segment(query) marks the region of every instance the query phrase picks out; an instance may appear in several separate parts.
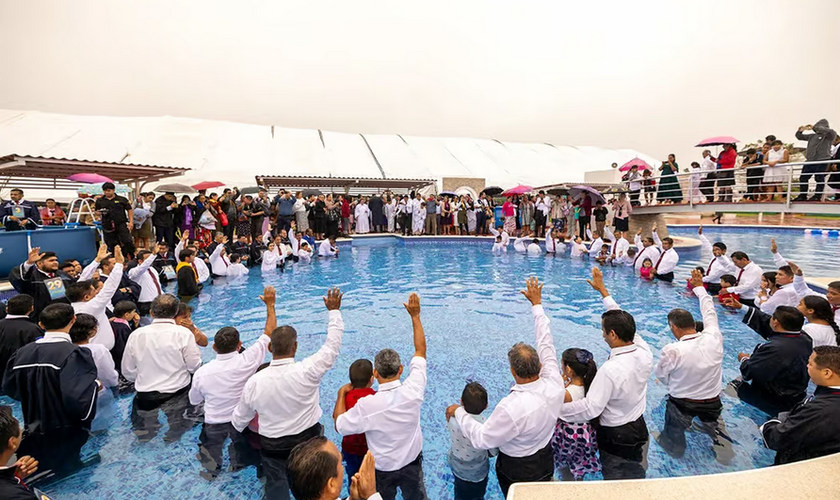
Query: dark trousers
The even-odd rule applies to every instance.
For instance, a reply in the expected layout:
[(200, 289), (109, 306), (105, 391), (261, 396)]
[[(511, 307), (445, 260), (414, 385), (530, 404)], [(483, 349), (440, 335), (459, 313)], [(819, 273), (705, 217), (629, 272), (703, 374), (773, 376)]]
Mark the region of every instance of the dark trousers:
[(707, 174), (706, 178), (701, 181), (699, 188), (701, 192), (705, 197), (707, 201), (713, 201), (714, 197), (715, 178), (717, 178), (713, 172)]
[(342, 455), (348, 480), (348, 486), (350, 483), (351, 479), (359, 470), (365, 455), (358, 455), (354, 454), (346, 453), (342, 450)]
[(412, 215), (410, 214), (405, 214), (403, 220), (403, 229), (404, 235), (408, 236), (412, 234)]
[(178, 441), (187, 431), (198, 423), (196, 420), (185, 418), (184, 413), (190, 407), (188, 396), (189, 386), (174, 393), (161, 393), (156, 391), (148, 392), (137, 392), (132, 404), (131, 415), (131, 421), (134, 434), (140, 442), (148, 442), (156, 437), (161, 427), (159, 420), (159, 409), (166, 415), (169, 428), (164, 436), (164, 442), (169, 443)]
[(377, 489), (383, 500), (394, 500), (396, 497), (398, 487), (402, 494), (403, 500), (427, 500), (422, 465), (422, 452), (415, 460), (400, 469), (393, 471), (385, 471), (375, 470), (375, 476)]
[(487, 217), (483, 210), (477, 210), (476, 213), (476, 235), (484, 235), (488, 234), (487, 227), (486, 228)]
[[(27, 430), (23, 432), (23, 438), (17, 452), (18, 457), (30, 455), (39, 461), (39, 467), (35, 477), (41, 476), (48, 480), (59, 479), (75, 472), (82, 468), (83, 464), (80, 458), (80, 453), (89, 436), (89, 429), (81, 428), (64, 428), (43, 433), (34, 433)], [(32, 481), (34, 477), (27, 481)]]
[(597, 440), (603, 475), (605, 480), (622, 479), (640, 479), (645, 478), (647, 465), (647, 450), (649, 438), (648, 430), (643, 415), (634, 421), (617, 427), (598, 426), (597, 431)]
[(155, 226), (156, 240), (157, 243), (165, 242), (170, 249), (175, 249), (175, 228), (171, 227)]
[(685, 430), (691, 427), (693, 419), (697, 417), (704, 425), (704, 430), (711, 435), (713, 440), (717, 442), (717, 433), (722, 406), (720, 397), (703, 401), (675, 398), (669, 396), (666, 403), (665, 420), (664, 426), (658, 442), (669, 454), (678, 458), (683, 456), (686, 448)]
[(673, 282), (674, 278), (674, 272), (668, 272), (670, 273), (658, 274), (658, 273), (654, 275), (655, 278), (662, 281), (669, 282)]
[(589, 226), (590, 222), (590, 216), (583, 216), (581, 215), (578, 220), (579, 224), (579, 228), (580, 230), (579, 234), (584, 241), (587, 236), (586, 230)]
[(481, 482), (472, 482), (466, 481), (454, 476), (454, 500), (484, 500), (488, 481), (487, 476)]
[(264, 500), (290, 500), (290, 491), (287, 473), (287, 463), (290, 452), (296, 445), (315, 437), (323, 435), (323, 425), (316, 424), (296, 435), (271, 438), (260, 436), (261, 458), (265, 480)]
[(743, 305), (749, 306), (752, 307), (756, 307), (755, 300), (756, 299), (750, 299), (741, 297), (740, 299), (739, 297), (739, 302)]
[(737, 389), (737, 396), (746, 403), (766, 413), (772, 417), (776, 417), (779, 413), (788, 412), (796, 405), (802, 402), (808, 396), (804, 392), (800, 395), (784, 397), (771, 393), (759, 385), (739, 380), (731, 382)]
[(222, 233), (227, 237), (230, 242), (234, 242), (234, 235), (236, 223), (236, 215), (235, 213), (232, 215), (227, 213), (228, 221), (228, 225), (223, 227)]
[(799, 179), (800, 187), (799, 186), (800, 192), (799, 197), (803, 198), (807, 196), (810, 178), (813, 176), (816, 182), (814, 197), (821, 197), (823, 193), (824, 187), (825, 173), (826, 165), (804, 165)]
[(252, 239), (261, 238), (262, 234), (262, 230), (264, 218), (262, 217), (256, 217), (250, 219), (250, 234)]
[(251, 432), (246, 428), (243, 434), (236, 430), (231, 423), (209, 424), (205, 423), (199, 436), (199, 459), (205, 470), (214, 476), (221, 472), (223, 457), (223, 450), (225, 442), (230, 439), (228, 448), (231, 470), (236, 471), (251, 465), (257, 465), (259, 461), (259, 454), (251, 447), (245, 434)]
[(631, 205), (632, 206), (637, 206), (641, 203), (639, 203), (639, 198), (641, 193), (640, 189), (635, 191), (630, 191), (629, 193), (629, 197)]
[(294, 215), (278, 215), (277, 220), (277, 232), (284, 229), (288, 232), (291, 228), (291, 224), (294, 220)]
[(747, 168), (746, 173), (747, 194), (744, 198), (756, 200), (761, 191), (761, 185), (764, 168)]
[(508, 491), (511, 485), (518, 482), (536, 482), (551, 481), (554, 473), (554, 467), (552, 450), (550, 444), (530, 456), (522, 457), (511, 457), (500, 452), (496, 462), (496, 469), (498, 481), (504, 496), (507, 497)]
[(119, 245), (123, 254), (133, 256), (135, 249), (133, 238), (128, 227), (124, 224), (117, 224), (114, 231), (103, 231), (103, 235), (104, 241), (110, 251), (113, 252), (114, 246)]

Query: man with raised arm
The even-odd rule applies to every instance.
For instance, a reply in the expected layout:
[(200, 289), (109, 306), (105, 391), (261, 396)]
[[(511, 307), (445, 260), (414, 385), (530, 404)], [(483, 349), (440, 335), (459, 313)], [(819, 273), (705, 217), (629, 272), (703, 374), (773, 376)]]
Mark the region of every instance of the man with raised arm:
[(711, 257), (702, 280), (705, 287), (711, 296), (716, 296), (720, 291), (720, 279), (723, 275), (736, 273), (735, 267), (731, 260), (726, 256), (727, 247), (724, 243), (719, 241), (712, 244), (703, 233), (702, 223), (697, 231), (702, 245), (702, 250), (703, 254), (709, 254)]
[(679, 255), (673, 247), (674, 243), (673, 239), (669, 237), (660, 239), (657, 232), (657, 225), (654, 223), (652, 231), (654, 243), (660, 250), (660, 256), (654, 263), (653, 275), (656, 279), (668, 282), (673, 282), (674, 276), (674, 270), (679, 262)]
[(536, 348), (521, 342), (514, 345), (508, 352), (511, 373), (516, 383), (509, 394), (500, 401), (488, 419), (483, 424), (476, 420), (459, 405), (452, 405), (446, 410), (447, 419), (455, 417), (463, 433), (473, 446), (480, 449), (499, 448), (496, 470), (500, 486), (505, 497), (512, 483), (531, 481), (552, 481), (554, 468), (550, 441), (553, 435), (559, 410), (564, 401), (565, 389), (547, 317), (541, 303), (542, 285), (535, 276), (526, 281), (526, 290), (520, 292), (530, 301), (535, 324)]
[(631, 314), (621, 310), (606, 288), (601, 271), (598, 267), (592, 269), (592, 279), (587, 282), (601, 294), (603, 303), (607, 311), (601, 316), (601, 324), (604, 340), (611, 347), (610, 357), (599, 369), (585, 398), (561, 405), (559, 417), (568, 422), (587, 422), (599, 417), (600, 425), (597, 434), (597, 438), (604, 479), (621, 479), (644, 478), (646, 474), (646, 459), (649, 436), (643, 415), (646, 408), (647, 383), (653, 367), (653, 356), (647, 343), (636, 331), (635, 320)]
[(805, 281), (803, 272), (800, 267), (793, 262), (788, 262), (794, 274), (793, 285), (796, 292), (800, 299), (806, 296), (813, 295), (825, 298), (829, 303), (834, 314), (835, 323), (840, 324), (840, 281), (829, 282), (826, 294), (820, 294), (809, 287)]
[(113, 329), (105, 310), (111, 303), (112, 298), (119, 288), (123, 273), (123, 267), (125, 260), (119, 245), (114, 248), (114, 259), (115, 263), (104, 285), (98, 290), (91, 281), (79, 281), (68, 286), (66, 295), (76, 313), (86, 313), (96, 317), (98, 326), (97, 333), (89, 342), (103, 345), (109, 350), (115, 346), (115, 339)]
[(415, 292), (404, 305), (411, 319), (415, 351), (410, 363), (410, 373), (402, 384), (400, 380), (403, 370), (398, 352), (391, 349), (383, 349), (375, 356), (373, 374), (379, 384), (378, 392), (360, 399), (350, 410), (345, 408), (345, 396), (350, 387), (344, 386), (340, 389), (334, 413), (336, 430), (343, 436), (364, 433), (371, 453), (376, 459), (376, 483), (383, 500), (393, 500), (400, 488), (404, 500), (423, 500), (427, 498), (423, 479), (422, 464), (422, 433), (420, 423), (420, 411), (425, 396), (426, 382), (426, 339), (420, 316), (420, 298)]
[(316, 353), (299, 362), (294, 361), (297, 350), (297, 331), (291, 326), (285, 325), (273, 330), (269, 346), (273, 359), (267, 368), (257, 373), (246, 382), (241, 399), (234, 410), (231, 423), (237, 431), (242, 432), (259, 413), (259, 430), (263, 471), (265, 475), (265, 499), (290, 499), (286, 467), (290, 452), (297, 445), (311, 438), (323, 435), (323, 427), (319, 422), (321, 415), (319, 389), (322, 377), (331, 369), (339, 354), (345, 325), (340, 311), (342, 295), (338, 288), (331, 288), (323, 299), (329, 314), (326, 342)]
[(714, 451), (719, 462), (726, 463), (732, 458), (731, 439), (718, 439), (723, 429), (723, 423), (720, 419), (722, 407), (720, 396), (722, 386), (723, 336), (720, 330), (713, 300), (702, 284), (703, 273), (694, 269), (690, 282), (694, 294), (698, 297), (704, 326), (702, 332), (697, 332), (695, 320), (691, 313), (683, 309), (673, 309), (668, 315), (669, 328), (677, 341), (666, 345), (661, 351), (661, 357), (653, 372), (659, 380), (668, 387), (669, 394), (666, 405), (664, 428), (656, 440), (669, 454), (678, 458), (683, 456), (686, 447), (685, 430), (691, 427), (693, 419), (697, 417), (702, 422), (704, 431), (712, 437)]
[(236, 430), (231, 423), (234, 411), (241, 398), (246, 383), (265, 359), (271, 336), (277, 325), (275, 309), (276, 293), (273, 287), (267, 286), (259, 298), (266, 305), (266, 320), (263, 334), (249, 347), (243, 351), (238, 330), (231, 326), (222, 327), (215, 335), (213, 349), (217, 354), (215, 359), (204, 365), (195, 372), (189, 394), (190, 404), (196, 406), (203, 402), (205, 414), (203, 429), (199, 437), (200, 451), (200, 460), (211, 478), (221, 473), (223, 445), (229, 437), (231, 441), (229, 452), (232, 470), (238, 470), (249, 465), (250, 448), (244, 434)]
[(59, 260), (54, 252), (47, 252), (41, 253), (40, 247), (34, 247), (29, 252), (27, 261), (12, 270), (8, 279), (17, 292), (32, 296), (34, 300), (34, 317), (37, 318), (39, 313), (52, 301), (59, 301), (66, 302), (66, 287), (76, 280), (59, 269)]
[(642, 230), (643, 229), (639, 228), (634, 238), (634, 242), (636, 247), (637, 253), (633, 262), (634, 270), (638, 273), (643, 264), (646, 259), (650, 259), (652, 263), (656, 263), (660, 256), (660, 251), (652, 237), (641, 238)]
[(776, 290), (773, 294), (768, 296), (767, 292), (763, 290), (759, 293), (757, 304), (761, 311), (768, 314), (772, 314), (778, 306), (784, 306), (797, 307), (800, 301), (800, 298), (793, 285), (794, 277), (793, 269), (789, 266), (787, 261), (779, 254), (777, 245), (775, 239), (771, 238), (771, 250), (774, 260), (774, 264), (778, 267), (775, 280)]
[(740, 302), (749, 306), (756, 306), (755, 301), (760, 291), (763, 269), (753, 262), (752, 262), (747, 254), (741, 251), (731, 253), (732, 261), (737, 270), (736, 279), (736, 286), (722, 289), (722, 291), (728, 294), (737, 294), (740, 298)]

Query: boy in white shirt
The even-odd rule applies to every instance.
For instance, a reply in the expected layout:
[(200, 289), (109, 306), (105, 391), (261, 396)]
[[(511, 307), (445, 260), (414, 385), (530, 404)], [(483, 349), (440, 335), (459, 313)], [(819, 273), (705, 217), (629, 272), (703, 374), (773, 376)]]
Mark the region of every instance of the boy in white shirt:
[(226, 276), (229, 277), (235, 278), (243, 275), (247, 275), (249, 271), (247, 267), (241, 263), (241, 255), (235, 253), (230, 256), (230, 264), (227, 268), (227, 272)]
[(425, 220), (427, 215), (426, 210), (426, 202), (420, 202), (419, 204), (415, 204), (415, 207), (412, 218), (413, 228), (412, 226), (413, 234), (418, 235), (422, 235), (424, 230)]
[(96, 318), (92, 315), (84, 313), (77, 313), (75, 321), (69, 333), (72, 342), (77, 345), (90, 351), (97, 369), (97, 378), (102, 384), (103, 388), (115, 387), (119, 384), (119, 379), (111, 353), (104, 345), (100, 344), (90, 343), (90, 341), (97, 333), (98, 324)]

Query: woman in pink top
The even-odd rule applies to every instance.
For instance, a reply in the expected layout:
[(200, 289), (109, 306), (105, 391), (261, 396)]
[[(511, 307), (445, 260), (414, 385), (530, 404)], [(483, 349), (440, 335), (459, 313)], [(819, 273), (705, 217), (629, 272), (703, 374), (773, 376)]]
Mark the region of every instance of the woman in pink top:
[(724, 150), (719, 156), (717, 160), (719, 169), (716, 176), (719, 190), (719, 197), (718, 202), (732, 202), (732, 187), (735, 183), (734, 172), (734, 168), (737, 158), (737, 153), (733, 144), (724, 145)]
[(511, 235), (515, 234), (516, 229), (515, 210), (515, 206), (508, 197), (502, 207), (502, 213), (505, 218), (504, 227), (504, 231)]

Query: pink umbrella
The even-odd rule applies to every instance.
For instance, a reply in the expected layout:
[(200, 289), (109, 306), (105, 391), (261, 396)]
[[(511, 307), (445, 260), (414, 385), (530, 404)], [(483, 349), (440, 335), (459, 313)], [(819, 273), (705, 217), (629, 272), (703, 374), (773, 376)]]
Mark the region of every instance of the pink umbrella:
[(205, 181), (192, 186), (196, 191), (200, 191), (223, 186), (226, 184), (216, 181)]
[(698, 143), (695, 147), (715, 146), (719, 146), (727, 144), (734, 144), (740, 142), (739, 140), (733, 137), (729, 136), (719, 136), (715, 137), (708, 138)]
[(501, 196), (512, 196), (525, 194), (534, 191), (532, 187), (524, 185), (519, 185), (503, 192)]
[(622, 173), (630, 170), (634, 166), (638, 167), (639, 170), (653, 170), (652, 167), (643, 160), (637, 157), (622, 165), (619, 169)]
[(113, 180), (109, 178), (99, 174), (93, 173), (77, 173), (66, 178), (71, 181), (84, 183), (93, 184), (108, 182), (113, 182)]

